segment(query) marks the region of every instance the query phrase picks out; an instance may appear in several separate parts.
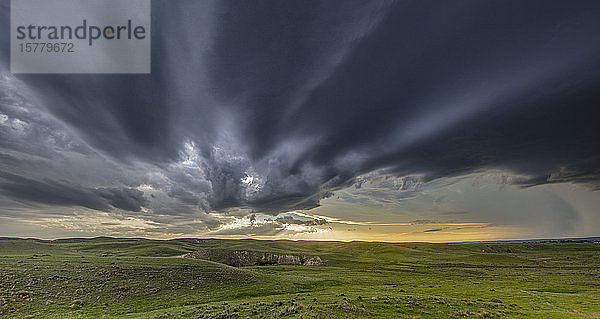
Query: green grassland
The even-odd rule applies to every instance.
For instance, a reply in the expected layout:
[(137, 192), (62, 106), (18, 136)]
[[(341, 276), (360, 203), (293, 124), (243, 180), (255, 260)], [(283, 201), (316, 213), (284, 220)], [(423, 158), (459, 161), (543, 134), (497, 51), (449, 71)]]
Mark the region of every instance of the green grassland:
[[(5, 238), (0, 240), (0, 318), (310, 318), (600, 318), (600, 244), (586, 243), (499, 243), (453, 244), (349, 242), (317, 242), (179, 239), (166, 241), (138, 239), (96, 238), (47, 241)], [(220, 262), (180, 257), (184, 254), (200, 250), (247, 251), (310, 256), (318, 256), (326, 262), (321, 266), (279, 265), (275, 264), (233, 267)]]

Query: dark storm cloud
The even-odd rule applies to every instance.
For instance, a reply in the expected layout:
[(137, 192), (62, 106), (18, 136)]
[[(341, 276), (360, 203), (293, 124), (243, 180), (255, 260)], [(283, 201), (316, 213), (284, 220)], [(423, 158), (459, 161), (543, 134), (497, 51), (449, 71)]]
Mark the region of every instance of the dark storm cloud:
[[(313, 56), (300, 50), (290, 50), (289, 39), (300, 33), (310, 32), (313, 20), (299, 17), (301, 11), (290, 9), (287, 21), (301, 21), (286, 28), (270, 28), (274, 20), (266, 17), (268, 11), (233, 6), (222, 9), (239, 23), (229, 25), (218, 37), (216, 59), (227, 67), (216, 68), (216, 80), (233, 78), (237, 81), (218, 81), (228, 99), (233, 95), (246, 102), (237, 105), (251, 110), (254, 121), (247, 128), (246, 141), (257, 148), (256, 154), (267, 154), (274, 144), (310, 136), (315, 142), (300, 155), (289, 171), (291, 175), (308, 163), (324, 169), (323, 179), (336, 176), (341, 184), (359, 173), (390, 166), (396, 174), (425, 173), (431, 178), (462, 174), (484, 167), (509, 168), (532, 176), (530, 180), (521, 181), (524, 186), (559, 181), (597, 182), (599, 170), (598, 124), (600, 96), (597, 92), (600, 42), (595, 41), (600, 7), (596, 2), (582, 2), (575, 6), (567, 2), (544, 3), (544, 10), (535, 2), (490, 2), (432, 3), (420, 1), (402, 1), (390, 6), (367, 35), (353, 43), (351, 49), (321, 83), (307, 94), (300, 106), (290, 109), (293, 93), (276, 87), (291, 85), (305, 74)], [(335, 38), (326, 28), (320, 28), (319, 39)], [(566, 166), (571, 173), (558, 179), (550, 178)], [(255, 23), (272, 31), (255, 33)], [(303, 49), (312, 47), (301, 41), (293, 43)]]
[(146, 203), (146, 199), (143, 196), (143, 192), (136, 189), (114, 189), (100, 188), (95, 190), (94, 189), (94, 193), (107, 200), (109, 204), (116, 208), (135, 212), (140, 211), (142, 206)]
[(129, 211), (139, 211), (145, 202), (141, 191), (133, 189), (109, 189), (105, 188), (93, 189), (88, 189), (82, 188), (78, 185), (68, 184), (50, 180), (42, 181), (38, 181), (25, 178), (8, 173), (0, 173), (0, 194), (4, 194), (16, 199), (51, 205), (57, 205), (68, 206), (77, 205), (98, 210), (110, 210), (110, 206)]
[(300, 220), (291, 216), (283, 216), (275, 218), (275, 221), (281, 224), (289, 224), (302, 225), (311, 226), (324, 225), (327, 223), (325, 220), (316, 218), (312, 219), (302, 220)]
[[(400, 191), (417, 191), (419, 183), (441, 177), (461, 175), (490, 168), (507, 169), (524, 176), (506, 182), (526, 186), (557, 182), (579, 182), (598, 187), (600, 172), (599, 116), (600, 54), (600, 3), (594, 1), (476, 1), (445, 2), (433, 1), (312, 1), (204, 2), (182, 0), (153, 2), (152, 48), (152, 75), (8, 75), (9, 40), (7, 31), (1, 38), (0, 149), (2, 194), (16, 200), (66, 206), (77, 205), (99, 210), (116, 209), (138, 211), (146, 207), (156, 214), (177, 215), (242, 207), (270, 213), (314, 207), (331, 192), (361, 182), (359, 175), (378, 170), (398, 176), (425, 175), (421, 180), (406, 179), (389, 186)], [(0, 25), (8, 31), (8, 1), (3, 0)]]

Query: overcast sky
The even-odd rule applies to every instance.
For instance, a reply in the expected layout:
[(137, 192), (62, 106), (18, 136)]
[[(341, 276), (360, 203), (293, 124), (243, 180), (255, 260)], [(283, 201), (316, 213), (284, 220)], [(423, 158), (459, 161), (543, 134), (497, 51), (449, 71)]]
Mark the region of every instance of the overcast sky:
[(146, 75), (14, 75), (10, 73), (9, 0), (0, 0), (0, 133), (0, 235), (47, 238), (102, 235), (165, 238), (184, 236), (407, 241), (447, 241), (600, 235), (600, 23), (600, 2), (596, 1), (254, 1), (205, 1), (181, 0), (152, 2), (152, 74)]

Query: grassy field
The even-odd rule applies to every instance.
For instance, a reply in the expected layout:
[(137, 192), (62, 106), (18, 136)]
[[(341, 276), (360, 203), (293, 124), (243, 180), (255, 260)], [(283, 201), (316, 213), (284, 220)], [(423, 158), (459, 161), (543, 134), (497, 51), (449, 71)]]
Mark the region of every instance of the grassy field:
[[(358, 242), (316, 242), (178, 239), (169, 241), (103, 238), (47, 241), (4, 238), (0, 240), (0, 318), (283, 318), (447, 318), (458, 317), (507, 318), (600, 318), (600, 244), (585, 243), (445, 244), (408, 243), (402, 244)], [(180, 257), (193, 251), (219, 251), (215, 258), (225, 258), (229, 252), (263, 252), (275, 255), (319, 256), (325, 265), (311, 266), (267, 263), (234, 268), (222, 262)]]

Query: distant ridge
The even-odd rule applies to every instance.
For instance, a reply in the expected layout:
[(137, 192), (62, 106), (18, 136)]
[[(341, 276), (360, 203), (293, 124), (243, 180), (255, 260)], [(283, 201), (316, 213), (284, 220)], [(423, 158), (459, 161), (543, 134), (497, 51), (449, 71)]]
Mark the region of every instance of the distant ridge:
[[(108, 241), (113, 240), (142, 241), (140, 240), (159, 241), (174, 241), (197, 240), (222, 241), (227, 241), (229, 240), (236, 241), (295, 241), (287, 239), (266, 239), (244, 238), (184, 238), (162, 239), (157, 239), (138, 237), (114, 237), (108, 236), (86, 237), (56, 238), (58, 239), (43, 239), (28, 237), (16, 237), (0, 236), (0, 240), (30, 240), (49, 243), (75, 243), (93, 240), (104, 240)], [(466, 241), (444, 242), (392, 242), (370, 241), (338, 241), (334, 240), (326, 241), (317, 241), (321, 243), (334, 242), (370, 242), (377, 243), (377, 242), (393, 244), (427, 243), (436, 244), (463, 244), (486, 243), (600, 243), (600, 237), (574, 237), (572, 238), (552, 238), (530, 239), (499, 240), (491, 241)], [(318, 242), (314, 240), (299, 240), (306, 242)]]
[(534, 239), (525, 239), (507, 240), (485, 241), (473, 241), (453, 242), (450, 243), (600, 243), (600, 237), (583, 237), (581, 238), (556, 238)]

